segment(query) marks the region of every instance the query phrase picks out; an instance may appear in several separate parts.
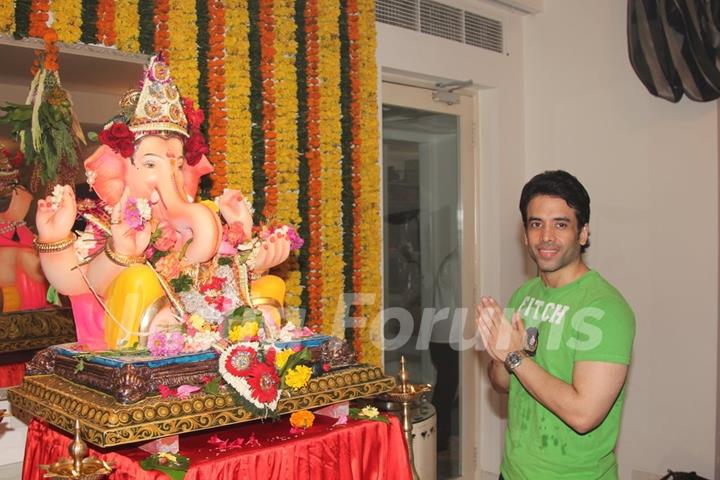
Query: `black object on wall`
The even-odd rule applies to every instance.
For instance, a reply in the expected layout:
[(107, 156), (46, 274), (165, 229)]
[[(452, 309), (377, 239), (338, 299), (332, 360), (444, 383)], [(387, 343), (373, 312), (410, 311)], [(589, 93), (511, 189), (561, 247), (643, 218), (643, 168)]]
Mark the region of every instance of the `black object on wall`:
[(694, 101), (712, 101), (720, 96), (720, 0), (628, 0), (627, 28), (628, 36), (628, 53), (633, 69), (650, 93), (672, 102), (678, 102), (684, 94)]

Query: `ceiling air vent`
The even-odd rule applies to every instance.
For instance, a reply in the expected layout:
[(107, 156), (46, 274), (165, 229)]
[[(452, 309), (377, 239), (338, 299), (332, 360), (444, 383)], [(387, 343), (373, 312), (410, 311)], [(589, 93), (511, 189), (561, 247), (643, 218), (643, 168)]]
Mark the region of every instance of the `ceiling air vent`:
[(502, 22), (432, 0), (376, 0), (376, 18), (379, 22), (420, 32), (442, 38), (451, 40), (500, 53), (503, 53), (503, 26)]
[(501, 53), (503, 52), (503, 36), (502, 23), (496, 20), (491, 19), (469, 12), (465, 12), (465, 42), (467, 44)]
[(417, 0), (381, 0), (376, 3), (376, 17), (377, 21), (391, 25), (413, 30), (418, 30), (418, 15)]
[(444, 4), (428, 0), (421, 0), (420, 5), (420, 32), (459, 42), (463, 42), (463, 26), (462, 22), (463, 10), (448, 6)]

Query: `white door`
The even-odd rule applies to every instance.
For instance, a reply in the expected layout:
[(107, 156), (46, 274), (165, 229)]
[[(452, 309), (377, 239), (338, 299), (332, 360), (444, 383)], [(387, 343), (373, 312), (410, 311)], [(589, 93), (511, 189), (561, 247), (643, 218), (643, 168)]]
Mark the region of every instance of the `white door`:
[(400, 356), (404, 355), (413, 383), (431, 383), (434, 387), (432, 401), (437, 411), (437, 478), (473, 478), (475, 474), (476, 401), (473, 397), (478, 376), (475, 348), (461, 348), (460, 335), (470, 339), (474, 334), (473, 280), (475, 276), (475, 144), (473, 139), (476, 96), (461, 95), (456, 105), (433, 101), (432, 89), (382, 82), (383, 202), (384, 228), (384, 360), (387, 373), (392, 374), (398, 372)]

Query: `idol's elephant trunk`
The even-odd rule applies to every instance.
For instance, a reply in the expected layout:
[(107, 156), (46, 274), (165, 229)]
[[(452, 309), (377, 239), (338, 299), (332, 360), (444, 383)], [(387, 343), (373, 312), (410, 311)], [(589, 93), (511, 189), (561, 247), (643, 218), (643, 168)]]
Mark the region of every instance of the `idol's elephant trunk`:
[(185, 258), (188, 263), (193, 264), (205, 262), (211, 259), (217, 253), (221, 240), (222, 227), (218, 215), (205, 205), (193, 202), (183, 186), (183, 176), (179, 168), (171, 164), (174, 159), (170, 159), (171, 165), (164, 165), (159, 168), (167, 168), (167, 173), (159, 176), (156, 190), (159, 195), (159, 206), (161, 213), (166, 219), (186, 240), (192, 239), (186, 251)]

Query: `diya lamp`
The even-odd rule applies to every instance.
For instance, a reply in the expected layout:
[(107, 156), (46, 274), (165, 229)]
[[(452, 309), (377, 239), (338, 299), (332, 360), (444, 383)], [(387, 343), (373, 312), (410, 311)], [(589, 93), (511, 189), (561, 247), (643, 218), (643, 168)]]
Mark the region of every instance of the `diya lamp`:
[(93, 456), (87, 457), (89, 450), (87, 444), (82, 439), (80, 433), (80, 422), (76, 419), (74, 440), (70, 445), (68, 449), (71, 458), (65, 457), (51, 465), (40, 465), (40, 468), (48, 472), (44, 474), (44, 478), (83, 480), (100, 480), (112, 472), (113, 468), (112, 462), (108, 463)]

